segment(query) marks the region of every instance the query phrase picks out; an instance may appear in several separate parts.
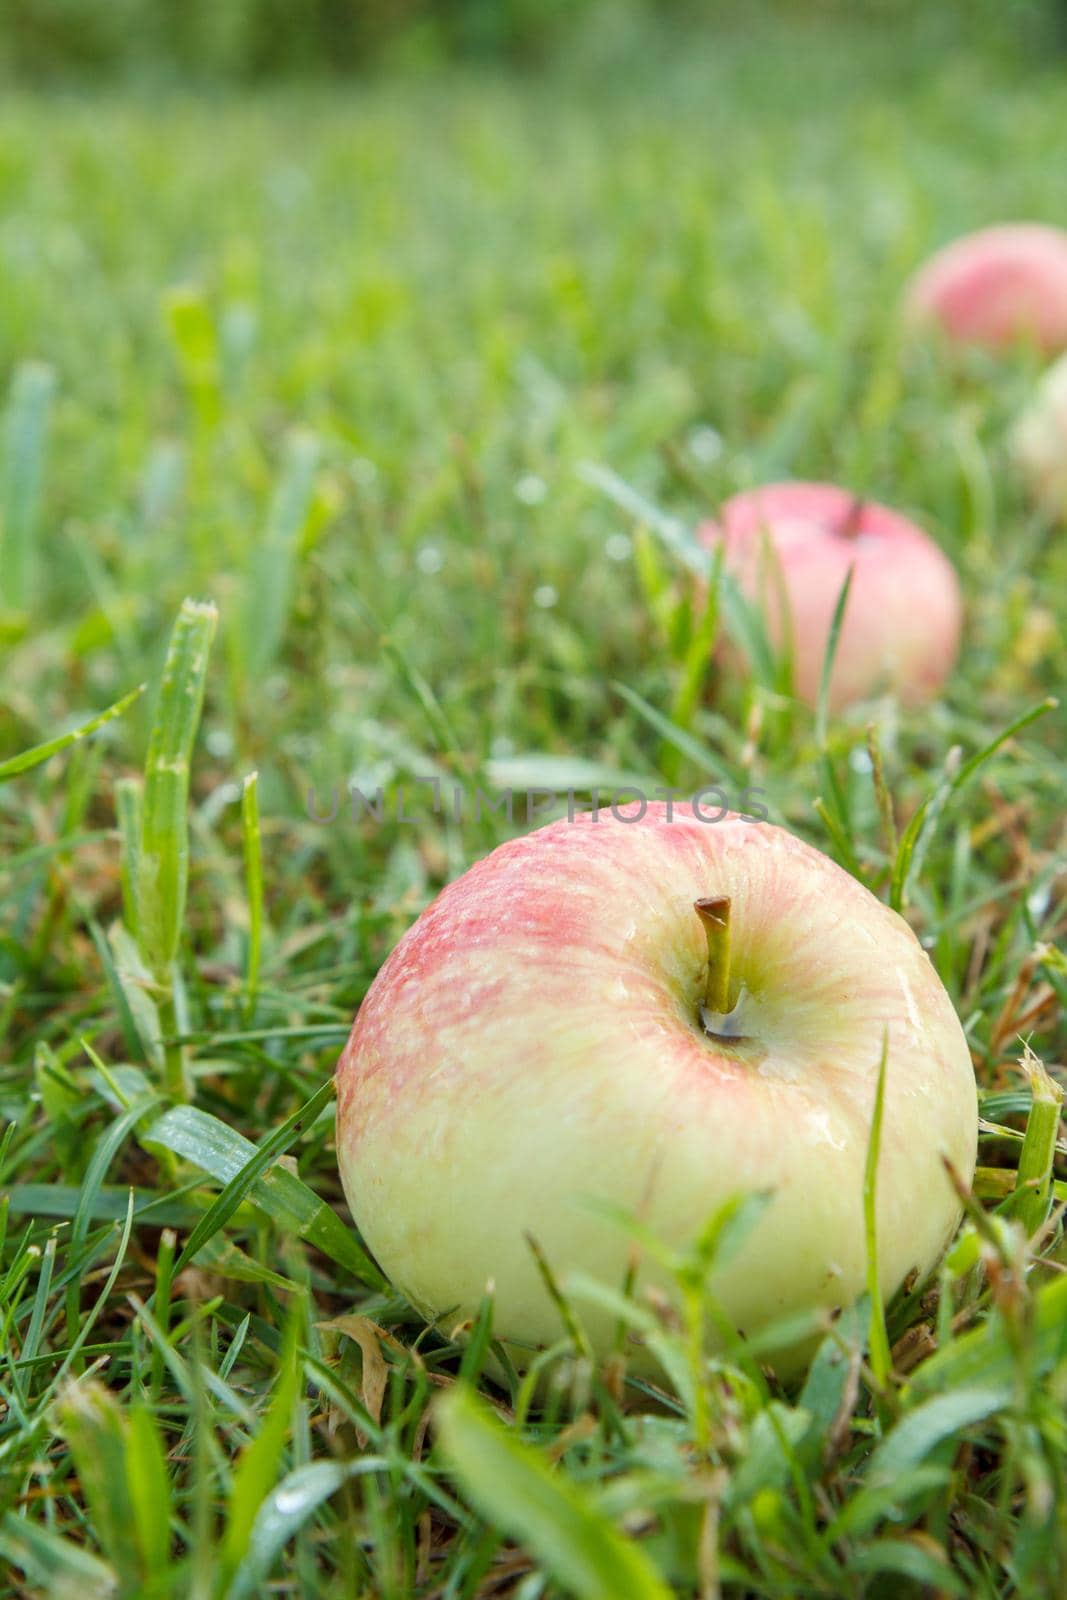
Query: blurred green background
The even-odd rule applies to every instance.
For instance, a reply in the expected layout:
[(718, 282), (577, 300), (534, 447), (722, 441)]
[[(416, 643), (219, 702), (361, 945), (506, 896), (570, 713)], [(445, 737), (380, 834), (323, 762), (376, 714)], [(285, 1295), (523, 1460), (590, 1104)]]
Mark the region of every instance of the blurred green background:
[[(0, 731), (14, 750), (153, 677), (176, 606), (190, 592), (220, 604), (222, 670), (209, 698), (208, 790), (259, 765), (265, 815), (300, 819), (307, 783), (391, 782), (427, 766), (441, 730), (422, 726), (417, 673), (450, 712), (449, 762), (466, 772), (536, 752), (646, 774), (662, 754), (641, 715), (619, 705), (617, 681), (713, 740), (715, 769), (740, 779), (750, 718), (764, 729), (746, 779), (769, 789), (777, 817), (803, 829), (817, 785), (797, 757), (810, 732), (802, 713), (781, 711), (770, 679), (724, 677), (712, 716), (688, 692), (686, 631), (648, 608), (629, 542), (631, 521), (581, 477), (585, 462), (606, 464), (658, 505), (692, 523), (745, 485), (788, 475), (836, 479), (919, 517), (959, 566), (970, 600), (969, 647), (949, 705), (904, 722), (903, 751), (936, 749), (975, 708), (996, 727), (1064, 676), (1056, 658), (1011, 664), (1057, 586), (1058, 556), (1007, 467), (1002, 440), (1037, 376), (1026, 351), (1003, 363), (975, 354), (955, 376), (923, 349), (902, 349), (896, 308), (907, 274), (944, 239), (1007, 215), (1062, 220), (1067, 134), (1066, 59), (1052, 50), (1057, 8), (1034, 0), (950, 4), (659, 0), (348, 5), (145, 0), (22, 0), (1, 32), (14, 81), (0, 100), (0, 384), (14, 396), (26, 364), (50, 368), (52, 400), (31, 537), (37, 548), (27, 596), (0, 596), (6, 657)], [(397, 839), (313, 828), (304, 842), (339, 898), (384, 871)], [(417, 893), (494, 840), (461, 838), (432, 819), (426, 860), (401, 854)], [(111, 738), (136, 761), (149, 711), (140, 706)], [(11, 402), (3, 459), (20, 459), (19, 406)]]
[(97, 74), (249, 80), (314, 73), (337, 75), (385, 64), (424, 68), (449, 59), (498, 59), (521, 65), (542, 65), (571, 53), (582, 57), (604, 52), (638, 60), (649, 27), (757, 26), (765, 17), (860, 20), (870, 25), (921, 24), (931, 50), (948, 50), (978, 41), (1039, 60), (1051, 46), (1067, 45), (1067, 9), (1062, 0), (961, 0), (930, 4), (917, 0), (651, 0), (300, 0), (35, 0), (2, 0), (0, 7), (0, 71), (11, 80), (34, 81)]
[[(1067, 736), (1047, 700), (1067, 683), (1067, 537), (1030, 502), (1005, 443), (1042, 370), (1034, 350), (944, 352), (903, 332), (900, 294), (917, 264), (952, 236), (1012, 216), (1067, 223), (1067, 29), (1053, 0), (798, 0), (436, 0), (0, 0), (0, 762), (72, 731), (141, 683), (150, 687), (119, 719), (0, 786), (0, 1204), (14, 1219), (0, 1248), (0, 1600), (13, 1562), (20, 1596), (178, 1600), (217, 1594), (218, 1536), (257, 1495), (379, 1447), (361, 1402), (301, 1400), (286, 1431), (280, 1299), (310, 1283), (310, 1347), (335, 1361), (329, 1318), (359, 1310), (390, 1329), (387, 1464), (318, 1505), (277, 1563), (280, 1595), (502, 1596), (486, 1526), (438, 1523), (429, 1564), (423, 1386), (458, 1367), (458, 1350), (395, 1301), (364, 1297), (353, 1270), (327, 1106), (292, 1147), (307, 1206), (342, 1238), (332, 1256), (275, 1201), (212, 1210), (214, 1233), (173, 1285), (164, 1216), (187, 1235), (214, 1196), (204, 1150), (260, 1161), (332, 1072), (353, 1014), (388, 951), (443, 883), (529, 821), (431, 810), (425, 776), (465, 789), (759, 788), (772, 815), (906, 910), (962, 1018), (993, 1131), (983, 1141), (987, 1199), (1003, 1196), (1019, 1146), (995, 1129), (1029, 1105), (1016, 1066), (1021, 1032), (1051, 1064), (1067, 1060), (1063, 829)], [(696, 1558), (716, 1528), (730, 1596), (1064, 1594), (1067, 1516), (1047, 1514), (1065, 1482), (1061, 1371), (1046, 1377), (1017, 1331), (1038, 1322), (1029, 1274), (1011, 1259), (990, 1317), (970, 1278), (937, 1328), (989, 1330), (1006, 1386), (996, 1440), (893, 1504), (867, 1469), (887, 1390), (855, 1387), (854, 1443), (822, 1376), (811, 1416), (781, 1404), (722, 1411), (731, 1483), (713, 1506), (702, 1423), (623, 1438), (612, 1401), (600, 1437), (544, 1433), (561, 1469), (599, 1488), (664, 1478), (663, 1539), (646, 1541), (677, 1594), (711, 1594)], [(966, 605), (965, 649), (943, 695), (919, 709), (872, 701), (820, 727), (765, 642), (741, 671), (711, 653), (716, 607), (651, 530), (690, 528), (736, 490), (786, 477), (835, 480), (918, 519), (958, 567)], [(165, 837), (190, 873), (175, 976), (155, 983), (162, 948), (129, 893), (144, 835), (135, 818), (168, 636), (185, 595), (218, 604), (188, 810)], [(63, 1439), (54, 1393), (82, 1356), (112, 1391), (99, 1413), (111, 1472), (146, 1398), (160, 1439), (146, 1586), (109, 1480)], [(171, 1093), (174, 1062), (193, 1077), (198, 1131), (172, 1167), (123, 1084)], [(383, 820), (310, 821), (345, 784), (391, 796)], [(922, 1354), (932, 1341), (925, 1295), (891, 1312), (891, 1338)], [(126, 1215), (128, 1184), (142, 1201), (125, 1264), (111, 1222)], [(640, 518), (604, 491), (609, 471), (647, 502)], [(361, 1355), (350, 1339), (335, 1368), (355, 1396)], [(797, 1473), (767, 1443), (803, 1437)], [(261, 822), (245, 821), (253, 770)], [(719, 1416), (718, 1374), (700, 1405)]]

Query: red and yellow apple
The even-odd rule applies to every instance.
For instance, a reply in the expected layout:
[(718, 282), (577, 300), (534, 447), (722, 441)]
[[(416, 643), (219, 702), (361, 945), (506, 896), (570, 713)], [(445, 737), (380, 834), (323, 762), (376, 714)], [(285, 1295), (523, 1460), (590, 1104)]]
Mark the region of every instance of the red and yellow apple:
[(1011, 442), (1014, 459), (1036, 502), (1052, 515), (1067, 521), (1067, 356), (1064, 356), (1045, 373), (1033, 402), (1024, 412), (1013, 432)]
[(1067, 231), (1039, 223), (1015, 223), (990, 227), (960, 238), (936, 253), (913, 277), (906, 292), (905, 311), (912, 323), (938, 326), (950, 342), (997, 349), (1015, 343), (1030, 342), (1048, 354), (1067, 347)]
[(724, 567), (749, 601), (760, 607), (772, 644), (792, 651), (795, 694), (811, 705), (816, 704), (836, 603), (850, 567), (853, 576), (830, 682), (829, 703), (834, 711), (883, 691), (895, 692), (906, 704), (918, 703), (936, 693), (954, 665), (960, 645), (962, 606), (958, 581), (950, 561), (923, 530), (898, 513), (830, 484), (790, 482), (756, 488), (731, 498), (722, 506), (718, 522), (704, 523), (699, 533), (710, 549), (722, 542)]
[[(470, 1316), (490, 1283), (495, 1289), (495, 1332), (519, 1351), (559, 1339), (562, 1329), (526, 1238), (533, 1235), (560, 1280), (575, 1271), (621, 1286), (633, 1243), (599, 1202), (633, 1213), (669, 1246), (684, 1247), (723, 1203), (758, 1191), (771, 1197), (735, 1256), (713, 1271), (712, 1290), (737, 1328), (750, 1337), (784, 1316), (850, 1303), (865, 1287), (863, 1177), (884, 1037), (889, 1042), (877, 1183), (878, 1270), (888, 1296), (912, 1269), (927, 1275), (953, 1233), (960, 1213), (942, 1158), (969, 1180), (976, 1156), (977, 1118), (974, 1073), (961, 1026), (930, 960), (905, 922), (826, 857), (780, 828), (736, 817), (702, 823), (690, 806), (640, 803), (552, 824), (500, 847), (445, 889), (400, 941), (365, 998), (338, 1067), (338, 1154), (343, 1186), (360, 1232), (392, 1281), (430, 1318)], [(594, 1310), (587, 1327), (598, 1348), (611, 1342), (613, 1319)], [(670, 1293), (670, 1281), (646, 1258), (637, 1279)], [(795, 1349), (776, 1359), (787, 1372), (804, 1353)]]

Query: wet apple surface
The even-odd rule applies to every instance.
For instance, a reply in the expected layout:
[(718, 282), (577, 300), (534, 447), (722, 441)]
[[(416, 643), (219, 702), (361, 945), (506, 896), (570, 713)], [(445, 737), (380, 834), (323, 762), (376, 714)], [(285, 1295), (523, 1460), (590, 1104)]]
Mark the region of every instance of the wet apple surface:
[(908, 318), (916, 324), (936, 327), (947, 341), (996, 349), (1013, 344), (1030, 344), (1049, 355), (1067, 347), (1067, 231), (1040, 223), (1003, 223), (956, 239), (934, 254), (915, 274), (908, 287), (904, 305)]
[[(978, 1132), (970, 1054), (947, 994), (909, 927), (842, 869), (782, 829), (734, 817), (704, 825), (683, 805), (555, 823), (499, 848), (446, 889), (400, 942), (366, 997), (338, 1069), (338, 1151), (345, 1191), (362, 1234), (391, 1278), (427, 1315), (470, 1314), (492, 1280), (500, 1336), (527, 1347), (558, 1338), (560, 1325), (524, 1236), (533, 1234), (559, 1277), (576, 1269), (618, 1288), (626, 1272), (631, 1240), (603, 1206), (622, 1207), (674, 1247), (689, 1242), (717, 1208), (738, 1195), (768, 1192), (771, 1198), (739, 1254), (716, 1273), (714, 1291), (734, 1324), (750, 1333), (784, 1315), (849, 1302), (864, 1283), (863, 1172), (883, 1040), (889, 1046), (878, 1186), (879, 1262), (885, 1292), (934, 1264), (959, 1217), (943, 1162), (970, 1177)], [(611, 1320), (591, 1312), (593, 1338), (609, 1339)], [(640, 1280), (668, 1287), (647, 1261)], [(786, 1371), (804, 1352), (786, 1351), (778, 1364)]]
[(1067, 522), (1067, 354), (1049, 368), (1012, 432), (1011, 448), (1015, 463), (1033, 499), (1046, 513), (1062, 522)]
[[(921, 702), (939, 691), (957, 659), (962, 627), (962, 604), (953, 566), (930, 537), (907, 517), (832, 484), (792, 482), (763, 486), (726, 500), (716, 521), (703, 524), (701, 535), (712, 552), (721, 547), (724, 568), (748, 602), (759, 608), (772, 644), (791, 659), (794, 692), (813, 707), (817, 701), (837, 602), (850, 571), (851, 583), (830, 680), (829, 704), (835, 711), (884, 692), (894, 692), (906, 703)], [(727, 652), (724, 671), (744, 669), (735, 652)]]

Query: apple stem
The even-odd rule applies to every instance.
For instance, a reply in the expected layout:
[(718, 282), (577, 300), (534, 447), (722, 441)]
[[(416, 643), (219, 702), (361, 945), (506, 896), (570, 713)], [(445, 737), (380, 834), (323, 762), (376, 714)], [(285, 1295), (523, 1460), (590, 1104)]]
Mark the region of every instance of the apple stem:
[(704, 1004), (709, 1012), (717, 1014), (729, 1013), (730, 965), (730, 917), (731, 899), (725, 896), (698, 899), (693, 905), (703, 925), (707, 941), (707, 971)]
[(839, 536), (848, 539), (856, 538), (859, 534), (864, 513), (866, 509), (866, 503), (862, 496), (855, 496), (850, 504), (838, 529)]

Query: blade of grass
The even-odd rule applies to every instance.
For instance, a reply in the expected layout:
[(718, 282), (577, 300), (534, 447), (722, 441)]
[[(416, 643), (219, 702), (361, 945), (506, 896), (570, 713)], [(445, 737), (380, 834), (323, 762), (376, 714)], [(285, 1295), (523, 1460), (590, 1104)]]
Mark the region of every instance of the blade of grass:
[(866, 1482), (873, 1485), (888, 1484), (921, 1464), (946, 1439), (955, 1439), (963, 1428), (982, 1421), (1011, 1404), (1011, 1386), (997, 1387), (985, 1385), (978, 1387), (960, 1387), (927, 1401), (908, 1412), (879, 1444), (872, 1455), (865, 1474)]
[[(674, 727), (688, 733), (702, 699), (712, 664), (718, 634), (724, 546), (720, 543), (715, 551), (709, 583), (702, 610), (681, 663), (681, 675), (671, 704), (670, 720)], [(660, 766), (670, 785), (676, 784), (680, 773), (680, 753), (674, 743), (665, 739), (658, 756)]]
[(887, 1536), (855, 1549), (849, 1555), (846, 1566), (848, 1572), (866, 1577), (892, 1577), (906, 1580), (906, 1587), (879, 1585), (883, 1592), (901, 1594), (913, 1589), (913, 1585), (942, 1597), (959, 1597), (964, 1600), (972, 1594), (972, 1588), (952, 1570), (945, 1555), (902, 1538)]
[(668, 1600), (671, 1592), (642, 1547), (619, 1532), (580, 1486), (560, 1473), (552, 1473), (542, 1454), (511, 1436), (466, 1386), (456, 1385), (439, 1400), (435, 1413), (440, 1446), (467, 1493), (488, 1522), (523, 1544), (564, 1591), (583, 1600)]
[(899, 844), (892, 799), (885, 776), (884, 764), (876, 729), (873, 723), (866, 728), (866, 746), (871, 765), (872, 782), (875, 792), (887, 856), (891, 862), (896, 860)]
[(672, 607), (672, 588), (671, 581), (652, 536), (643, 524), (636, 528), (633, 538), (633, 554), (634, 568), (640, 590), (648, 612), (665, 636), (669, 630), (669, 620)]
[(128, 1495), (132, 1510), (133, 1528), (143, 1574), (150, 1578), (166, 1570), (170, 1552), (173, 1499), (163, 1444), (158, 1425), (150, 1407), (140, 1401), (132, 1406), (128, 1419), (125, 1459)]
[(248, 1023), (253, 1021), (258, 992), (261, 956), (264, 900), (261, 839), (258, 794), (258, 772), (253, 772), (244, 779), (242, 794), (242, 830), (249, 923), (249, 934), (245, 984), (245, 1016)]
[[(135, 1196), (135, 1219), (157, 1226), (193, 1227), (204, 1209), (193, 1198), (185, 1203), (174, 1196), (143, 1189), (112, 1188), (99, 1189), (85, 1213), (93, 1220), (120, 1220), (125, 1216), (130, 1192)], [(85, 1203), (81, 1187), (28, 1183), (12, 1185), (8, 1194), (11, 1215), (72, 1218)]]
[(213, 604), (185, 600), (171, 635), (146, 761), (140, 849), (136, 865), (138, 889), (138, 924), (142, 954), (157, 980), (166, 987), (158, 1009), (164, 1041), (164, 1082), (173, 1099), (188, 1099), (189, 1085), (176, 1005), (174, 965), (183, 922), (188, 878), (188, 799), (191, 753), (201, 715), (209, 654), (219, 615)]
[(221, 373), (216, 330), (203, 292), (197, 284), (178, 284), (166, 292), (163, 299), (164, 319), (170, 335), (183, 379), (187, 387), (200, 427), (207, 433), (217, 424), (222, 410)]
[(71, 1539), (8, 1510), (0, 1523), (0, 1553), (11, 1566), (19, 1568), (33, 1584), (40, 1586), (54, 1600), (114, 1600), (118, 1583), (117, 1574), (109, 1565)]
[(2, 603), (10, 612), (25, 612), (32, 598), (37, 561), (36, 544), (48, 427), (55, 382), (52, 368), (38, 362), (27, 362), (15, 369), (7, 411), (4, 447), (4, 479), (2, 515), (0, 522), (0, 572), (3, 578)]
[(586, 462), (579, 466), (578, 475), (583, 481), (603, 493), (636, 521), (654, 531), (663, 544), (683, 565), (706, 581), (711, 577), (712, 559), (709, 550), (700, 543), (680, 519), (667, 515), (610, 469), (596, 463)]
[(628, 685), (618, 680), (612, 680), (610, 687), (622, 697), (631, 708), (659, 734), (664, 743), (674, 748), (700, 771), (707, 775), (717, 775), (722, 763), (718, 761), (714, 753), (693, 736), (679, 727)]
[(953, 782), (953, 790), (960, 790), (975, 774), (1006, 742), (1036, 721), (1059, 707), (1059, 702), (1055, 697), (1049, 696), (1022, 714), (997, 735), (962, 766)]
[(0, 764), (0, 783), (5, 782), (45, 762), (52, 756), (89, 736), (103, 726), (124, 713), (143, 693), (145, 685), (141, 684), (105, 710), (69, 732), (25, 751), (7, 761)]
[(79, 1205), (72, 1222), (71, 1241), (75, 1247), (86, 1238), (95, 1203), (112, 1162), (138, 1122), (160, 1102), (161, 1096), (154, 1095), (149, 1098), (137, 1101), (117, 1117), (100, 1137), (89, 1162), (81, 1188)]
[(219, 616), (214, 604), (184, 600), (171, 636), (146, 759), (140, 860), (138, 864), (139, 906), (143, 952), (151, 969), (160, 978), (167, 974), (177, 951), (184, 912), (188, 869), (188, 829), (187, 814), (190, 758), (201, 714), (209, 652)]
[(381, 655), (393, 669), (397, 677), (421, 707), (428, 727), (439, 752), (444, 755), (458, 753), (461, 749), (461, 742), (447, 714), (426, 678), (412, 665), (404, 651), (391, 638), (383, 637), (380, 641)]
[(278, 1365), (280, 1376), (269, 1408), (255, 1436), (239, 1458), (234, 1474), (218, 1566), (216, 1593), (225, 1597), (232, 1580), (247, 1552), (256, 1516), (279, 1475), (279, 1467), (293, 1418), (293, 1412), (302, 1380), (302, 1367), (298, 1353), (298, 1316), (295, 1310), (291, 1315)]
[[(962, 1387), (981, 1385), (996, 1387), (1011, 1384), (1017, 1372), (1021, 1355), (999, 1314), (940, 1349), (920, 1366), (904, 1391), (905, 1399), (917, 1403), (920, 1398)], [(1026, 1348), (1023, 1356), (1030, 1379), (1035, 1380), (1067, 1358), (1067, 1274), (1041, 1286), (1034, 1295), (1026, 1330)]]
[(336, 1092), (334, 1079), (330, 1079), (259, 1146), (251, 1157), (227, 1184), (209, 1209), (197, 1224), (183, 1249), (174, 1269), (177, 1276), (198, 1252), (226, 1223), (236, 1211), (259, 1177), (307, 1128), (311, 1127), (324, 1106), (332, 1100)]
[(1020, 1152), (1015, 1185), (1007, 1210), (1022, 1224), (1028, 1237), (1033, 1237), (1044, 1225), (1052, 1204), (1054, 1167), (1063, 1101), (1063, 1089), (1048, 1073), (1039, 1059), (1028, 1046), (1021, 1062), (1030, 1084), (1031, 1101), (1022, 1148)]
[(115, 1257), (100, 1294), (88, 1314), (82, 1319), (80, 1327), (64, 1359), (51, 1380), (48, 1391), (49, 1395), (57, 1391), (79, 1355), (97, 1321), (108, 1304), (116, 1282), (125, 1260), (134, 1221), (133, 1194), (130, 1190), (126, 1214)]
[(51, 1284), (56, 1255), (57, 1241), (54, 1231), (47, 1240), (41, 1257), (38, 1279), (30, 1321), (22, 1341), (20, 1360), (24, 1362), (32, 1361), (36, 1356), (46, 1321)]
[(286, 442), (280, 478), (271, 503), (264, 537), (255, 544), (248, 580), (244, 621), (244, 664), (249, 688), (255, 689), (276, 658), (282, 644), (292, 604), (295, 565), (298, 548), (311, 509), (320, 450), (318, 438), (307, 428), (293, 429)]
[[(277, 1164), (255, 1175), (248, 1195), (278, 1226), (310, 1242), (363, 1283), (381, 1292), (390, 1286), (339, 1216), (296, 1176)], [(142, 1144), (158, 1144), (198, 1166), (224, 1185), (230, 1183), (257, 1154), (256, 1146), (213, 1116), (192, 1107), (179, 1106), (168, 1111), (142, 1135)]]
[(142, 958), (139, 946), (121, 922), (113, 923), (106, 937), (94, 921), (90, 929), (110, 990), (130, 1058), (143, 1061), (162, 1072), (164, 1057), (159, 1011), (153, 995), (158, 989)]
[(816, 707), (815, 728), (815, 739), (820, 750), (826, 750), (828, 728), (830, 687), (833, 668), (836, 657), (844, 618), (855, 570), (854, 565), (850, 565), (840, 589), (835, 606), (823, 661)]
[(480, 1381), (484, 1365), (492, 1339), (494, 1301), (491, 1293), (486, 1293), (482, 1298), (463, 1353), (459, 1375), (461, 1381), (474, 1385)]
[(787, 652), (777, 650), (769, 637), (765, 617), (761, 607), (748, 598), (730, 572), (723, 570), (720, 581), (721, 608), (731, 634), (739, 645), (757, 682), (776, 693), (788, 693), (793, 669)]
[(845, 826), (841, 821), (836, 807), (830, 807), (820, 794), (812, 803), (812, 808), (819, 817), (826, 829), (836, 849), (839, 860), (852, 875), (862, 879), (862, 869), (856, 855), (849, 835)]
[(915, 866), (915, 859), (920, 839), (925, 834), (929, 839), (932, 829), (949, 799), (959, 767), (961, 753), (958, 746), (952, 746), (946, 758), (943, 774), (933, 790), (922, 800), (905, 827), (893, 866), (890, 889), (890, 907), (901, 913), (908, 904), (908, 888)]
[(877, 1215), (877, 1173), (880, 1149), (888, 1055), (888, 1029), (883, 1038), (864, 1173), (863, 1198), (866, 1256), (866, 1285), (870, 1303), (869, 1348), (872, 1371), (878, 1384), (884, 1389), (888, 1381), (892, 1366), (885, 1316), (885, 1310), (878, 1267)]
[(137, 1549), (133, 1536), (135, 1526), (126, 1459), (126, 1420), (113, 1395), (98, 1381), (69, 1382), (55, 1403), (58, 1427), (69, 1448), (78, 1474), (79, 1485), (100, 1544), (117, 1572), (124, 1592), (132, 1592), (141, 1575)]
[(140, 943), (141, 937), (138, 893), (141, 871), (140, 861), (143, 824), (143, 789), (140, 781), (130, 778), (121, 778), (115, 784), (115, 807), (121, 842), (121, 872), (124, 922), (135, 942)]
[(925, 798), (910, 820), (901, 839), (892, 874), (890, 905), (899, 912), (907, 903), (907, 890), (911, 876), (919, 869), (940, 818), (950, 798), (960, 791), (981, 768), (1007, 741), (1037, 720), (1058, 708), (1059, 702), (1053, 697), (1047, 697), (1016, 719), (961, 766), (959, 747), (954, 747), (946, 760), (944, 775), (932, 793)]
[(276, 1484), (260, 1505), (248, 1539), (246, 1551), (225, 1600), (244, 1600), (262, 1594), (274, 1564), (282, 1550), (322, 1504), (354, 1477), (391, 1470), (393, 1464), (387, 1457), (365, 1455), (348, 1462), (316, 1460), (297, 1467)]

